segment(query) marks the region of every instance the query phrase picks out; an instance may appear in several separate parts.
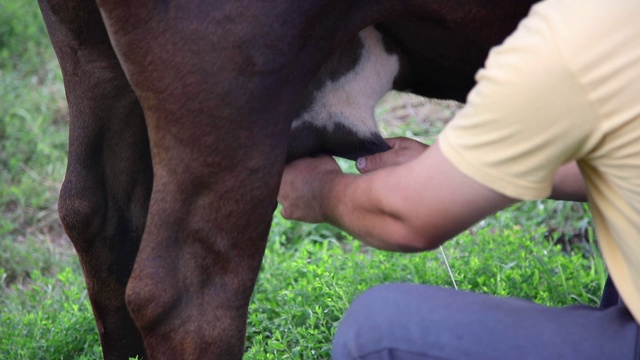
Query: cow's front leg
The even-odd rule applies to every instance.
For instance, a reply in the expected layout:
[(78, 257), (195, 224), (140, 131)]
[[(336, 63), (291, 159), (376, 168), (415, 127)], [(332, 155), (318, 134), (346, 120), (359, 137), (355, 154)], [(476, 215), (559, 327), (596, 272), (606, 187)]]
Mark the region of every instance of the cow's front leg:
[[(206, 93), (211, 91), (208, 80), (191, 79), (187, 88), (185, 78), (178, 91), (165, 98), (160, 94), (157, 102), (149, 103), (147, 111), (154, 168), (154, 185), (146, 228), (141, 247), (127, 291), (127, 305), (142, 333), (150, 356), (155, 359), (240, 359), (243, 349), (248, 305), (261, 262), (274, 209), (287, 142), (288, 124), (282, 120), (286, 115), (278, 105), (253, 113), (250, 103), (214, 102)], [(221, 108), (232, 109), (233, 114), (220, 114)]]
[(285, 131), (264, 129), (245, 130), (232, 124), (224, 131), (196, 121), (180, 121), (190, 130), (178, 135), (170, 133), (176, 128), (157, 129), (152, 132), (156, 179), (152, 196), (147, 228), (127, 291), (127, 304), (138, 326), (141, 330), (150, 356), (155, 359), (203, 358), (228, 359), (240, 358), (243, 348), (247, 308), (263, 254), (275, 201), (284, 149), (275, 142), (285, 143)]
[[(340, 28), (341, 18), (330, 13), (341, 7), (331, 3), (316, 9), (312, 1), (285, 6), (261, 5), (257, 3), (217, 2), (214, 6), (199, 2), (156, 2), (139, 4), (106, 2), (101, 4), (112, 42), (144, 109), (149, 133), (154, 172), (153, 190), (145, 232), (126, 294), (128, 307), (144, 338), (148, 353), (153, 359), (238, 359), (242, 356), (248, 305), (264, 251), (285, 158), (291, 123), (297, 112), (302, 92), (328, 55), (337, 37), (328, 30)], [(324, 24), (311, 26), (311, 19), (297, 18), (302, 13), (319, 19), (318, 10), (327, 16)]]
[(142, 338), (127, 310), (124, 299), (126, 285), (136, 256), (144, 228), (152, 181), (151, 162), (147, 134), (142, 110), (121, 68), (112, 48), (96, 4), (90, 0), (41, 0), (40, 4), (43, 16), (62, 69), (70, 115), (69, 156), (67, 170), (59, 201), (60, 218), (77, 252), (82, 266), (103, 349), (104, 359), (127, 359), (134, 356), (145, 356)]

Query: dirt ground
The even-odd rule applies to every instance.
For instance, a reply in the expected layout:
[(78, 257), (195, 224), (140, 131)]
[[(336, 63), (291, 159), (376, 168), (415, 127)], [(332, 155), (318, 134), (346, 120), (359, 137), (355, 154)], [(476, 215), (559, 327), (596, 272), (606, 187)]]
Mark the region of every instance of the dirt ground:
[(381, 99), (376, 108), (376, 116), (382, 133), (387, 136), (405, 136), (421, 138), (423, 140), (433, 140), (444, 125), (450, 121), (453, 117), (461, 108), (462, 104), (454, 101), (429, 99), (408, 93), (391, 92)]

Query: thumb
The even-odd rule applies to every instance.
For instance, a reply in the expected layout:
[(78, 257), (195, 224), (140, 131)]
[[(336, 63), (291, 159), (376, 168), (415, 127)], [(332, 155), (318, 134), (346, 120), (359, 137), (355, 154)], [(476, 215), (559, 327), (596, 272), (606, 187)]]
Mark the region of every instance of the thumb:
[(370, 172), (386, 167), (390, 166), (395, 165), (396, 161), (393, 161), (394, 156), (389, 156), (392, 151), (387, 151), (364, 157), (358, 158), (356, 162), (356, 166), (359, 172), (364, 174)]

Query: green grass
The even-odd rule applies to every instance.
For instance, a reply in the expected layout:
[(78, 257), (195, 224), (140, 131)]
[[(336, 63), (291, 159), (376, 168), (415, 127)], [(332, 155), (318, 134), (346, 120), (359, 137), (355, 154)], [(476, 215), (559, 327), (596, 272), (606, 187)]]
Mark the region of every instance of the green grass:
[[(353, 298), (366, 289), (378, 284), (393, 282), (409, 282), (453, 287), (453, 283), (439, 251), (409, 255), (376, 251), (362, 246), (352, 238), (325, 225), (293, 225), (276, 216), (263, 266), (250, 309), (246, 359), (325, 359), (329, 356), (330, 342), (339, 320)], [(545, 228), (524, 229), (520, 224), (505, 224), (501, 229), (487, 227), (471, 232), (466, 232), (444, 246), (458, 288), (505, 296), (512, 296), (530, 299), (542, 304), (558, 306), (578, 303), (596, 305), (605, 274), (601, 261), (578, 252), (568, 253), (544, 240)], [(297, 238), (292, 233), (301, 234)]]
[(37, 271), (31, 272), (31, 283), (27, 286), (13, 285), (0, 299), (0, 306), (2, 306), (0, 334), (0, 359), (96, 359), (101, 357), (99, 342), (81, 273), (66, 267), (54, 277), (45, 277)]
[[(67, 118), (60, 74), (35, 3), (8, 0), (0, 3), (0, 182), (0, 359), (94, 359), (100, 357), (99, 344), (79, 265), (57, 219), (56, 197), (65, 169)], [(444, 264), (441, 251), (409, 255), (380, 252), (363, 246), (349, 236), (327, 225), (313, 225), (287, 222), (276, 213), (263, 266), (250, 308), (245, 359), (327, 359), (337, 323), (353, 298), (369, 287), (386, 282), (413, 282), (452, 287), (453, 282)], [(444, 246), (455, 281), (459, 288), (505, 296), (519, 296), (547, 305), (595, 304), (605, 277), (603, 264), (593, 243), (588, 209), (579, 204), (545, 201), (520, 204), (483, 221)], [(420, 102), (394, 103), (393, 99), (378, 108), (377, 116), (391, 123), (382, 127), (391, 136), (403, 135), (430, 142), (443, 124), (425, 126), (425, 119), (443, 114), (426, 113)], [(457, 106), (448, 104), (440, 113), (453, 112)], [(352, 164), (341, 162), (352, 170)]]
[(4, 282), (23, 281), (35, 269), (51, 275), (58, 266), (61, 252), (54, 245), (62, 236), (57, 218), (56, 197), (64, 173), (67, 141), (66, 130), (67, 124), (62, 120), (64, 99), (60, 73), (35, 3), (12, 1), (0, 3), (0, 184), (0, 266), (5, 272)]

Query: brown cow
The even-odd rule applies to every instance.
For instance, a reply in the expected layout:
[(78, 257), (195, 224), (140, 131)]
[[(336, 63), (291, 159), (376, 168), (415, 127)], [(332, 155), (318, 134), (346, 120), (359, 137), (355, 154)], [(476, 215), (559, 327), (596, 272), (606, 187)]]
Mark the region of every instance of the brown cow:
[[(473, 75), (482, 64), (491, 46), (500, 43), (526, 14), (533, 0), (440, 1), (436, 0), (360, 1), (317, 0), (268, 2), (246, 1), (206, 1), (38, 0), (63, 73), (70, 112), (69, 164), (58, 204), (62, 221), (79, 255), (106, 359), (122, 359), (137, 355), (158, 359), (238, 359), (242, 356), (248, 304), (262, 258), (285, 160), (324, 151), (350, 157), (386, 149), (369, 118), (373, 102), (392, 84), (426, 96), (463, 100), (474, 83)], [(356, 95), (355, 107), (334, 100)], [(361, 64), (369, 76), (358, 77)]]

